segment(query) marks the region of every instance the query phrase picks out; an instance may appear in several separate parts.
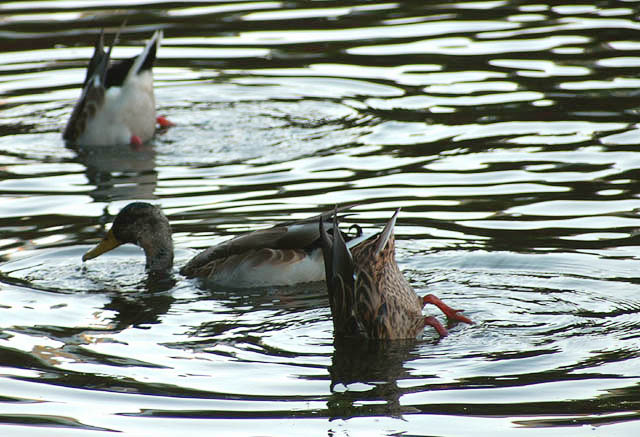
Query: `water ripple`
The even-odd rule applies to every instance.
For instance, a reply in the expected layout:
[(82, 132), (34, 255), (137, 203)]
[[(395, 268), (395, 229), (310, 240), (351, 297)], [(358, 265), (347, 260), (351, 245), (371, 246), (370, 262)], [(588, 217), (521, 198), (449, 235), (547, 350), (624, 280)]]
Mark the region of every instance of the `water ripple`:
[[(638, 172), (637, 11), (628, 3), (607, 1), (591, 4), (512, 2), (229, 2), (22, 2), (2, 3), (0, 81), (0, 427), (6, 435), (173, 435), (179, 432), (236, 435), (425, 435), (457, 435), (470, 429), (479, 434), (630, 435), (637, 431), (640, 304), (637, 297)], [(473, 319), (475, 325), (449, 324), (450, 336), (441, 339), (428, 329), (420, 340), (386, 344), (334, 341), (328, 300), (322, 284), (237, 291), (175, 275), (166, 284), (148, 281), (141, 250), (127, 245), (84, 266), (79, 258), (102, 234), (115, 213), (132, 199), (159, 203), (172, 223), (178, 267), (200, 249), (240, 233), (328, 210), (338, 203), (359, 203), (345, 223), (359, 223), (369, 233), (379, 229), (396, 207), (403, 207), (396, 228), (397, 261), (420, 296), (432, 292)], [(84, 79), (85, 66), (101, 26), (111, 36), (127, 17), (127, 24), (113, 53), (116, 59), (134, 55), (155, 28), (165, 30), (155, 70), (157, 111), (177, 123), (140, 150), (66, 148), (59, 137)], [(443, 319), (434, 307), (424, 312)]]

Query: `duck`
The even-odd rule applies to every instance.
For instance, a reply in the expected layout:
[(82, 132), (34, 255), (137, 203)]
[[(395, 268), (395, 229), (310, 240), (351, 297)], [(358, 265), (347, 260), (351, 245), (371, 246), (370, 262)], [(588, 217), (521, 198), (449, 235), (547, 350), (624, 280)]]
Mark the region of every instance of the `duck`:
[(338, 218), (333, 214), (333, 232), (329, 234), (322, 223), (319, 227), (320, 237), (325, 269), (325, 277), (334, 328), (334, 338), (339, 339), (395, 340), (416, 339), (428, 325), (434, 328), (440, 337), (448, 336), (448, 330), (433, 316), (424, 316), (421, 311), (427, 303), (436, 305), (450, 320), (472, 324), (472, 321), (458, 310), (454, 310), (431, 293), (420, 298), (402, 273), (395, 259), (395, 243), (394, 230), (399, 208), (388, 221), (382, 231), (349, 247), (339, 232), (335, 232), (338, 228)]
[[(213, 284), (237, 289), (258, 287), (288, 286), (300, 283), (324, 281), (324, 264), (317, 221), (330, 225), (329, 218), (337, 212), (333, 211), (306, 219), (279, 224), (269, 228), (240, 235), (204, 250), (192, 258), (178, 272), (188, 278), (202, 278)], [(172, 274), (174, 262), (174, 252), (171, 227), (167, 218), (159, 207), (146, 202), (132, 202), (121, 209), (114, 219), (110, 229), (97, 245), (85, 253), (82, 258), (83, 262), (95, 258), (124, 244), (131, 243), (143, 249), (146, 260), (146, 269), (151, 277), (165, 277)], [(341, 238), (351, 241), (358, 237), (356, 231), (350, 234), (344, 233)]]
[(168, 127), (174, 124), (162, 116), (156, 116), (152, 69), (163, 34), (159, 29), (153, 35), (141, 53), (134, 57), (111, 63), (111, 52), (118, 37), (117, 33), (107, 53), (104, 49), (104, 31), (101, 32), (95, 44), (93, 55), (88, 66), (80, 97), (74, 108), (63, 132), (63, 138), (69, 146), (108, 146), (129, 145), (137, 147), (148, 141), (154, 136), (157, 124), (162, 127)]

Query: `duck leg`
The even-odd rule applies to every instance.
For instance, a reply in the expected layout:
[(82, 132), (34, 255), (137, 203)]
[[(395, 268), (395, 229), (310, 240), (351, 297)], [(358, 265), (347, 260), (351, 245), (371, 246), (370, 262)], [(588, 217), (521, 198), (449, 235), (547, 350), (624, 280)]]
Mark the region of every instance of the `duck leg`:
[(447, 317), (450, 320), (455, 320), (470, 324), (474, 323), (468, 318), (460, 313), (460, 310), (455, 310), (447, 305), (434, 295), (430, 294), (423, 297), (423, 306), (428, 303), (436, 305)]
[(440, 337), (444, 337), (448, 335), (448, 331), (447, 330), (435, 317), (431, 316), (426, 316), (428, 317), (424, 317), (424, 326), (426, 327), (427, 325), (431, 326), (437, 331), (440, 336)]

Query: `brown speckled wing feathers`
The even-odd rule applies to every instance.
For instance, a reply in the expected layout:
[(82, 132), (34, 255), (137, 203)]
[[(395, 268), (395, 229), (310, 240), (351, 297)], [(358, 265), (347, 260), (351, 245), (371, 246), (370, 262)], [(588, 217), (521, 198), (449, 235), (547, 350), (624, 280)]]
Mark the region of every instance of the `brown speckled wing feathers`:
[(382, 232), (367, 239), (349, 250), (337, 229), (337, 221), (334, 217), (334, 235), (331, 239), (321, 228), (323, 253), (325, 257), (325, 270), (327, 278), (327, 286), (334, 324), (334, 332), (337, 337), (360, 337), (376, 339), (395, 339), (416, 337), (423, 327), (422, 306), (419, 299), (402, 274), (395, 261), (393, 229), (398, 210)]

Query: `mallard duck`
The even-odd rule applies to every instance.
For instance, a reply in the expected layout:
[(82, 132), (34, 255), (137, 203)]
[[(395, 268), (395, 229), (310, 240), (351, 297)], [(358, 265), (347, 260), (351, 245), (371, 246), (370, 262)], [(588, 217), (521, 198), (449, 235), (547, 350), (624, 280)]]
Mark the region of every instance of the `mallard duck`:
[[(183, 276), (205, 278), (219, 285), (237, 288), (291, 285), (298, 283), (320, 281), (324, 279), (323, 257), (319, 239), (318, 220), (326, 223), (335, 212), (331, 212), (303, 220), (280, 224), (273, 227), (244, 234), (207, 249), (192, 258), (180, 271)], [(173, 268), (174, 254), (170, 223), (159, 207), (143, 202), (135, 202), (127, 205), (118, 213), (105, 237), (95, 247), (83, 255), (84, 262), (126, 243), (132, 243), (142, 248), (146, 257), (146, 267), (151, 275), (170, 274)], [(341, 238), (352, 239), (345, 233)]]
[(94, 52), (89, 64), (83, 86), (81, 96), (75, 106), (63, 133), (64, 140), (70, 145), (91, 146), (110, 146), (128, 144), (139, 146), (153, 137), (157, 123), (163, 126), (169, 126), (173, 124), (163, 117), (156, 117), (152, 69), (163, 31), (156, 31), (141, 53), (135, 57), (112, 63), (110, 59), (113, 43), (105, 54), (104, 47), (104, 34), (101, 33), (95, 45)]
[(319, 226), (325, 269), (326, 280), (334, 328), (334, 334), (337, 338), (350, 337), (385, 340), (417, 338), (427, 324), (435, 328), (440, 336), (446, 336), (448, 333), (445, 327), (433, 316), (424, 317), (422, 313), (423, 306), (428, 303), (434, 304), (451, 320), (472, 323), (470, 319), (449, 307), (434, 295), (430, 294), (420, 298), (404, 277), (395, 260), (395, 250), (394, 227), (399, 210), (397, 210), (388, 222), (382, 232), (366, 239), (349, 249), (340, 233), (336, 233), (338, 218), (334, 215), (333, 236), (329, 236), (324, 225)]

